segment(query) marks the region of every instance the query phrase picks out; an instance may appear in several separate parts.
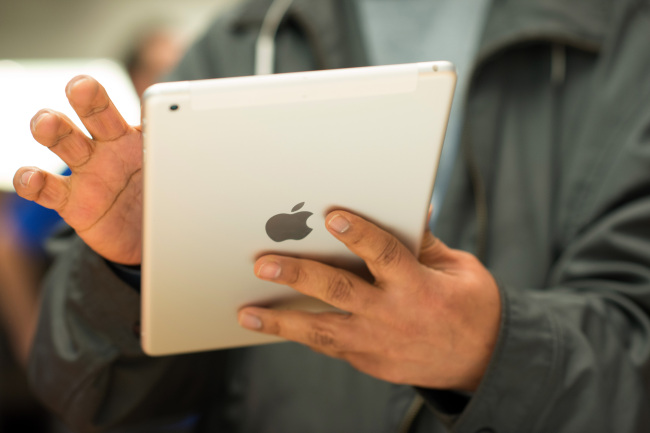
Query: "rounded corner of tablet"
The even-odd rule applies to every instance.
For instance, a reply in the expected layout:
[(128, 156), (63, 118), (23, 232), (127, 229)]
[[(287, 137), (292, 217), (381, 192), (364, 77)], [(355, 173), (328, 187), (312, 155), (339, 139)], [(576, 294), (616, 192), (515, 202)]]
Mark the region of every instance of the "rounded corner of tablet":
[(190, 83), (187, 81), (178, 81), (180, 82), (157, 83), (150, 86), (144, 91), (142, 99), (145, 101), (162, 96), (179, 93), (180, 92), (184, 93), (189, 91), (190, 87)]

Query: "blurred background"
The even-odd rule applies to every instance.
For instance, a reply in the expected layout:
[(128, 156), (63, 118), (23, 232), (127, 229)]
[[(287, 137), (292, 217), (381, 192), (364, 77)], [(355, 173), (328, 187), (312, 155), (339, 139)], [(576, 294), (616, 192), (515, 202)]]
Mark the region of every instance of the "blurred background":
[[(217, 13), (237, 0), (80, 0), (0, 0), (0, 60), (107, 58), (117, 61), (128, 72), (138, 96), (149, 85), (155, 82), (174, 65), (188, 45), (199, 36)], [(49, 433), (66, 431), (56, 420), (52, 419), (31, 394), (25, 379), (24, 367), (38, 310), (38, 283), (47, 265), (47, 259), (42, 248), (42, 241), (57, 224), (57, 217), (29, 204), (10, 191), (0, 191), (0, 433)], [(10, 152), (12, 144), (0, 137), (0, 158)], [(11, 104), (7, 95), (0, 94), (0, 101)], [(24, 98), (36, 98), (35, 92), (26, 92)], [(0, 118), (0, 127), (8, 120)], [(28, 120), (24, 127), (29, 130)]]
[(116, 59), (126, 59), (140, 35), (152, 28), (169, 26), (184, 37), (191, 39), (199, 33), (219, 9), (232, 2), (228, 0), (109, 0), (0, 0), (0, 58), (65, 57), (108, 57)]

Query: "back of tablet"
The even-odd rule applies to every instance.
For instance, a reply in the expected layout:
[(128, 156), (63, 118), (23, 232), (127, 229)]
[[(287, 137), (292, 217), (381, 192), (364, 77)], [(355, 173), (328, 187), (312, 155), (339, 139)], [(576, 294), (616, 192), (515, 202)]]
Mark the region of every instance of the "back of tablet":
[(245, 305), (271, 305), (275, 307), (316, 309), (325, 307), (285, 287), (256, 279), (252, 265), (260, 255), (271, 252), (316, 259), (359, 272), (364, 264), (325, 230), (324, 216), (333, 209), (346, 209), (363, 216), (396, 235), (412, 252), (417, 253), (424, 228), (455, 83), (454, 67), (448, 61), (412, 64), (160, 84), (151, 87), (145, 95), (143, 118), (145, 154), (144, 165), (144, 237), (142, 318), (143, 322), (142, 342), (145, 352), (156, 355), (214, 349), (278, 341), (273, 337), (242, 329), (237, 322), (237, 310)]

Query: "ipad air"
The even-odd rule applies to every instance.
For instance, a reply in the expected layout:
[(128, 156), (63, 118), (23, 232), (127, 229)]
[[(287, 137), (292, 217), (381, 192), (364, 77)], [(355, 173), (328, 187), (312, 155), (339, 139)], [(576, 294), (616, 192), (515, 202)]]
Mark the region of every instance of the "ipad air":
[(366, 218), (395, 235), (416, 255), (424, 229), (456, 79), (454, 66), (446, 61), (158, 84), (147, 90), (143, 104), (144, 160), (144, 235), (142, 303), (142, 343), (145, 351), (152, 355), (192, 352), (272, 342), (279, 338), (242, 329), (237, 322), (237, 310), (246, 305), (261, 305), (276, 308), (301, 308), (315, 311), (331, 308), (289, 288), (256, 279), (252, 265), (262, 254), (275, 253), (315, 259), (363, 274), (364, 264), (325, 229), (325, 214), (335, 209), (346, 209)]

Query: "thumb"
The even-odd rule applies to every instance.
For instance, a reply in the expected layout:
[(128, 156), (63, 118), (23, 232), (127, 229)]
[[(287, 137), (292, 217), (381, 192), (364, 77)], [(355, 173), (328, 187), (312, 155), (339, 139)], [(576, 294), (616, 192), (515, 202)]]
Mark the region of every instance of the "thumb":
[(418, 259), (423, 264), (435, 268), (439, 267), (441, 264), (449, 262), (453, 260), (453, 250), (445, 245), (442, 241), (433, 235), (431, 231), (427, 229), (424, 234)]

